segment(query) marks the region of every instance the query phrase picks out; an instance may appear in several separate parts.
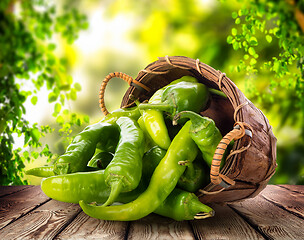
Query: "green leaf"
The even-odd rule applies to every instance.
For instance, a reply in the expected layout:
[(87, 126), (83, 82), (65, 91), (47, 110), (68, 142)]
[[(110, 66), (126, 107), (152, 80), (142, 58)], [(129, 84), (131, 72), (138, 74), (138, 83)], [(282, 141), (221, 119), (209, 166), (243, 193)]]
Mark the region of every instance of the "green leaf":
[(232, 28), (231, 32), (233, 36), (236, 36), (237, 34), (237, 29), (236, 28)]
[(48, 96), (48, 102), (51, 103), (57, 100), (58, 95), (54, 94), (56, 93), (50, 92)]
[(238, 17), (238, 13), (236, 12), (232, 12), (232, 18), (235, 19)]
[(36, 128), (35, 128), (31, 130), (31, 136), (34, 141), (37, 142), (39, 141), (41, 135), (39, 130)]
[(84, 122), (89, 123), (90, 119), (88, 115), (85, 115), (83, 118)]
[(56, 122), (59, 124), (63, 124), (64, 122), (64, 118), (62, 116), (58, 116), (56, 119)]
[(255, 52), (256, 53), (254, 48), (252, 47), (251, 46), (248, 50), (248, 53), (253, 56), (254, 54), (255, 56)]
[(266, 35), (266, 39), (268, 43), (271, 43), (272, 41), (272, 36), (270, 35)]
[(70, 98), (75, 101), (77, 98), (76, 90), (72, 89), (71, 88), (70, 94)]
[(34, 105), (36, 105), (38, 100), (37, 96), (33, 96), (31, 99), (31, 103)]
[(250, 65), (255, 65), (257, 62), (255, 58), (251, 58), (250, 63)]
[(52, 43), (48, 44), (48, 50), (52, 50), (51, 51), (56, 49), (56, 44)]
[(54, 107), (54, 112), (56, 113), (60, 113), (61, 109), (61, 107), (62, 107), (60, 103), (56, 103)]
[(74, 87), (76, 90), (77, 91), (81, 91), (82, 88), (80, 84), (79, 83), (75, 83), (74, 86)]

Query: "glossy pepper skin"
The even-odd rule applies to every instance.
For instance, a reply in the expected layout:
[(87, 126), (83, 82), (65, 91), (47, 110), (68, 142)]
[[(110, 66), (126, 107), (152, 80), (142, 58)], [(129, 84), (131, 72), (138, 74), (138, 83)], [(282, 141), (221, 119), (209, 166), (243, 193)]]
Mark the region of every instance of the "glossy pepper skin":
[(173, 140), (165, 156), (161, 161), (155, 170), (152, 176), (148, 187), (137, 199), (127, 204), (103, 207), (105, 206), (92, 206), (82, 201), (79, 202), (80, 206), (86, 214), (92, 217), (105, 220), (127, 221), (139, 219), (149, 214), (162, 204), (162, 202), (166, 199), (176, 186), (178, 180), (185, 170), (186, 166), (179, 165), (179, 161), (185, 161), (192, 162), (197, 155), (198, 151), (196, 144), (189, 135), (189, 129), (192, 122), (188, 121), (179, 132)]
[[(44, 193), (49, 197), (55, 200), (72, 203), (78, 203), (81, 199), (90, 202), (104, 203), (110, 194), (110, 190), (105, 183), (104, 169), (90, 173), (82, 172), (49, 177), (42, 180), (41, 187)], [(176, 220), (188, 220), (196, 218), (202, 218), (202, 216), (211, 216), (212, 212), (209, 207), (199, 202), (196, 196), (192, 194), (179, 189), (174, 189), (168, 197), (154, 212), (160, 215), (172, 218)], [(145, 190), (146, 186), (142, 181), (135, 190), (120, 194), (117, 199), (117, 202), (126, 203), (134, 200)], [(206, 212), (209, 211), (209, 215), (201, 214), (201, 212)]]
[(202, 219), (214, 216), (214, 210), (208, 206), (200, 202), (197, 196), (193, 193), (188, 192), (177, 188), (175, 188), (166, 199), (154, 212), (160, 215), (164, 216), (169, 217), (177, 221), (189, 220), (198, 219)]
[(128, 117), (120, 117), (116, 122), (120, 130), (120, 137), (118, 145), (113, 158), (105, 170), (105, 176), (106, 174), (105, 182), (111, 187), (111, 191), (110, 195), (108, 199), (104, 205), (109, 205), (113, 203), (116, 199), (120, 192), (127, 192), (132, 190), (136, 188), (140, 181), (142, 172), (142, 159), (144, 152), (144, 136), (143, 132), (138, 125), (134, 120)]
[[(88, 202), (104, 203), (110, 195), (110, 189), (105, 182), (105, 175), (104, 170), (99, 170), (92, 172), (80, 172), (49, 177), (50, 178), (44, 178), (41, 183), (41, 187), (44, 193), (49, 197), (56, 200), (64, 202), (74, 203), (78, 203), (82, 199)], [(131, 201), (137, 198), (139, 194), (143, 192), (145, 188), (145, 184), (140, 183), (138, 187), (134, 190), (126, 193), (122, 193), (118, 196), (117, 201), (120, 202), (124, 202)]]
[[(163, 114), (163, 112), (158, 109), (146, 109), (141, 111), (142, 119), (144, 125), (146, 130), (154, 143), (164, 149), (168, 149), (169, 145), (170, 145), (171, 141), (166, 125)], [(149, 98), (148, 104), (161, 104), (162, 102), (162, 97), (163, 93), (168, 86), (176, 84), (183, 81), (186, 82), (193, 82), (197, 83), (197, 79), (187, 76), (184, 77), (176, 80), (156, 91), (150, 99)]]
[[(186, 169), (179, 179), (177, 183), (177, 187), (189, 192), (195, 192), (202, 187), (204, 182), (206, 178), (202, 162), (199, 155), (192, 163), (187, 162), (185, 165)], [(155, 169), (166, 154), (166, 150), (163, 149), (158, 146), (155, 146), (145, 153), (143, 159), (143, 174), (146, 178), (150, 179)]]
[(28, 175), (31, 175), (39, 177), (48, 177), (53, 176), (55, 175), (53, 169), (54, 171), (54, 167), (52, 166), (41, 166), (43, 167), (38, 167), (30, 169), (24, 172)]
[(207, 88), (204, 84), (199, 83), (182, 81), (183, 82), (177, 82), (176, 84), (168, 85), (163, 92), (161, 99), (161, 103), (155, 104), (143, 103), (139, 105), (139, 110), (156, 109), (166, 112), (172, 120), (176, 114), (182, 111), (193, 111), (198, 113), (205, 108), (208, 102), (209, 96), (209, 92)]
[(65, 153), (59, 157), (56, 161), (53, 166), (40, 167), (28, 170), (25, 174), (41, 177), (46, 177), (70, 173), (87, 171), (96, 170), (96, 169), (87, 166), (88, 162), (94, 154), (96, 147), (97, 142), (99, 142), (101, 137), (105, 140), (110, 138), (114, 131), (118, 131), (115, 125), (104, 122), (100, 122), (95, 124), (90, 125), (81, 132), (75, 136), (71, 143), (67, 148)]
[(206, 181), (208, 175), (205, 174), (204, 167), (201, 160), (199, 156), (192, 163), (188, 164), (186, 164), (187, 167), (184, 173), (180, 178), (177, 185), (180, 188), (186, 191), (194, 193), (195, 192), (202, 188), (202, 187)]
[(110, 138), (112, 133), (116, 126), (112, 124), (99, 122), (99, 123), (94, 124), (87, 127), (74, 138), (72, 142), (67, 148), (65, 153), (59, 157), (54, 165), (54, 174), (58, 175), (77, 172), (82, 171), (87, 167), (88, 162), (94, 154), (96, 147), (97, 142), (100, 141), (100, 138)]
[[(164, 149), (168, 149), (170, 144), (171, 144), (171, 140), (169, 136), (163, 116), (163, 112), (156, 109), (149, 109), (141, 111), (142, 119), (143, 122), (146, 130), (154, 143)], [(163, 92), (165, 88), (162, 88), (155, 92), (151, 98), (149, 100), (148, 104), (154, 104), (161, 103), (161, 97)]]
[(128, 117), (133, 119), (136, 120), (141, 116), (140, 112), (138, 107), (136, 106), (137, 107), (127, 108), (121, 108), (114, 111), (105, 116), (100, 122), (104, 122), (108, 123), (113, 124), (121, 117)]
[[(39, 177), (48, 177), (67, 173), (71, 173), (81, 171), (93, 171), (97, 169), (87, 166), (87, 163), (94, 154), (96, 145), (101, 149), (105, 151), (112, 151), (115, 146), (115, 141), (108, 137), (109, 143), (104, 141), (108, 138), (105, 136), (117, 135), (117, 131), (114, 126), (117, 119), (123, 116), (130, 117), (137, 120), (140, 116), (140, 112), (137, 106), (132, 108), (124, 109), (119, 109), (109, 114), (103, 119), (98, 123), (89, 126), (76, 136), (70, 146), (70, 144), (66, 150), (66, 153), (59, 157), (54, 165), (50, 166), (46, 166), (30, 169), (26, 171), (26, 175), (33, 175)], [(98, 131), (103, 131), (105, 135), (96, 142), (96, 137), (98, 137)], [(91, 134), (92, 138), (86, 143), (85, 141)], [(104, 127), (102, 126), (106, 126), (104, 130), (100, 130)], [(84, 152), (82, 153), (82, 149)]]
[(178, 119), (183, 118), (190, 119), (191, 123), (190, 131), (190, 135), (197, 145), (202, 153), (202, 156), (209, 166), (211, 166), (213, 157), (218, 144), (222, 140), (222, 136), (219, 130), (216, 126), (213, 120), (207, 117), (204, 117), (196, 113), (189, 111), (181, 112), (174, 117), (173, 124), (177, 124)]

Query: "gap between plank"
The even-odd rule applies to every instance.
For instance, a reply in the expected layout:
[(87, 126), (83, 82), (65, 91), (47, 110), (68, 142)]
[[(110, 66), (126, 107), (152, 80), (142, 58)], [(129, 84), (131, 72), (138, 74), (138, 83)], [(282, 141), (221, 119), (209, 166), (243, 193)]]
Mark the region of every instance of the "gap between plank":
[(191, 221), (187, 221), (189, 226), (190, 226), (190, 228), (192, 232), (193, 237), (195, 240), (199, 240), (199, 239), (195, 232), (194, 231), (193, 225), (192, 225)]
[(54, 236), (53, 239), (56, 239), (59, 234), (62, 233), (63, 230), (66, 229), (67, 226), (74, 221), (79, 214), (81, 214), (82, 210), (80, 207), (79, 210), (75, 216), (70, 218), (68, 222), (67, 220), (66, 222), (58, 231)]
[(252, 222), (250, 220), (248, 217), (240, 212), (232, 206), (229, 204), (226, 205), (228, 206), (242, 218), (243, 218), (245, 222), (246, 222), (256, 231), (262, 235), (262, 237), (263, 237), (268, 240), (269, 239), (270, 239), (266, 234), (261, 231), (260, 231), (259, 227)]
[(131, 222), (129, 221), (126, 227), (124, 240), (127, 240), (129, 235), (130, 228)]
[(303, 194), (303, 192), (299, 192), (299, 191), (288, 188), (283, 185), (275, 185), (281, 188), (285, 189), (292, 192), (300, 194)]
[(304, 219), (304, 217), (302, 215), (298, 214), (295, 212), (289, 210), (282, 205), (279, 204), (274, 202), (266, 197), (262, 195), (261, 195), (263, 199), (264, 199), (270, 203), (283, 210), (286, 211), (291, 214), (302, 219)]
[(23, 213), (18, 217), (16, 219), (12, 219), (8, 224), (1, 228), (0, 229), (0, 230), (5, 228), (11, 224), (18, 220), (24, 216), (30, 213), (35, 210), (39, 207), (45, 204), (51, 200), (51, 198), (47, 199), (46, 201), (42, 202), (34, 207), (34, 208), (25, 213)]

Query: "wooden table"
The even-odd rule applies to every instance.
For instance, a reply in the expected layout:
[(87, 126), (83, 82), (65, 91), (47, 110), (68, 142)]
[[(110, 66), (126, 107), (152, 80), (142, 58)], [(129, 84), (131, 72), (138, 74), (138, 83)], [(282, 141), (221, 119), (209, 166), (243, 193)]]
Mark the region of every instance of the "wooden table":
[(53, 200), (44, 195), (39, 186), (22, 186), (0, 187), (0, 239), (116, 239), (235, 239), (304, 239), (304, 186), (280, 185), (270, 185), (256, 197), (242, 202), (226, 205), (212, 205), (217, 215), (212, 218), (201, 220), (177, 222), (167, 218), (152, 214), (138, 221), (128, 222), (103, 221), (92, 218), (83, 213), (78, 204), (65, 203)]

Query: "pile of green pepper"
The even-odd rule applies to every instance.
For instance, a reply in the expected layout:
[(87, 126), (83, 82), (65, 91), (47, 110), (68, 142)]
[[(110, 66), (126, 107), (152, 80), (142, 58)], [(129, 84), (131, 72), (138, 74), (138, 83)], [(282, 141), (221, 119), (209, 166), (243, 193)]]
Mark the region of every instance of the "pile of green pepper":
[[(213, 209), (200, 202), (195, 193), (201, 188), (208, 183), (209, 168), (215, 148), (222, 138), (212, 119), (198, 115), (208, 106), (209, 96), (209, 91), (207, 87), (193, 78), (181, 78), (156, 91), (147, 103), (138, 103), (136, 107), (125, 109), (119, 109), (109, 114), (101, 121), (87, 127), (75, 137), (63, 155), (51, 166), (41, 167), (28, 170), (27, 174), (43, 177), (41, 187), (44, 193), (51, 198), (64, 202), (79, 203), (85, 213), (95, 218), (106, 220), (127, 221), (139, 219), (153, 212), (177, 220), (189, 220), (210, 217), (214, 215)], [(122, 203), (117, 205), (112, 203)]]

